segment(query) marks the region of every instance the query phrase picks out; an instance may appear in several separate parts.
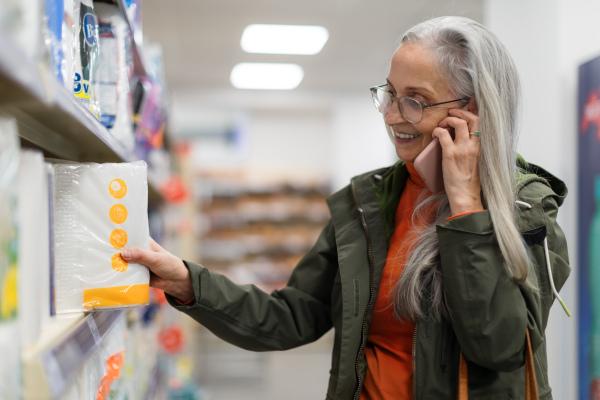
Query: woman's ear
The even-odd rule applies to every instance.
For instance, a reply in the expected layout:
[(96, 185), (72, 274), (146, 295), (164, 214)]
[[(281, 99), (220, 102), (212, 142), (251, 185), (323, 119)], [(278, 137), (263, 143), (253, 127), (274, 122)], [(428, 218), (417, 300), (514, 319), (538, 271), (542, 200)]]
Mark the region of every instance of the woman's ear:
[(478, 110), (476, 100), (473, 98), (471, 98), (468, 103), (468, 110), (473, 113), (473, 114), (478, 115)]

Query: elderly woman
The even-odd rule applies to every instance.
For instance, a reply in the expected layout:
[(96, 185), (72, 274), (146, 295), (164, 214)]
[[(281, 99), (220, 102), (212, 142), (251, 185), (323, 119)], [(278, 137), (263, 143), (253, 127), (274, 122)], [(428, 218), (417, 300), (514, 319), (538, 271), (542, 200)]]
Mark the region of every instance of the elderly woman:
[[(243, 348), (258, 351), (289, 349), (314, 341), (333, 327), (335, 335), (327, 399), (449, 399), (462, 398), (483, 399), (552, 398), (548, 381), (545, 333), (550, 307), (570, 272), (565, 237), (555, 220), (567, 191), (564, 184), (546, 171), (523, 160), (516, 153), (520, 91), (518, 75), (510, 55), (494, 34), (478, 23), (465, 18), (447, 17), (428, 20), (407, 31), (393, 57), (386, 84), (371, 89), (376, 106), (383, 116), (400, 161), (396, 165), (353, 178), (350, 185), (327, 199), (331, 217), (316, 243), (295, 268), (286, 287), (268, 294), (252, 286), (238, 286), (224, 277), (191, 262), (183, 262), (153, 243), (150, 251), (133, 249), (122, 252), (126, 261), (146, 264), (152, 271), (151, 284), (167, 292), (170, 304), (197, 320), (221, 338)], [(444, 190), (433, 194), (414, 168), (414, 161), (435, 137), (441, 143)]]

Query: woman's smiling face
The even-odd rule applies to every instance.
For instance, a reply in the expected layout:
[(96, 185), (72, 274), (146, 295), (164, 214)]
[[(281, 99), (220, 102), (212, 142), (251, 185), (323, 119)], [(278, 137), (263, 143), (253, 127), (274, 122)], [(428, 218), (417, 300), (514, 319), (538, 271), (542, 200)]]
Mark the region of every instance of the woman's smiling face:
[[(390, 71), (387, 79), (388, 89), (395, 97), (410, 96), (424, 103), (430, 104), (452, 100), (455, 98), (450, 91), (446, 80), (442, 76), (434, 62), (431, 52), (418, 43), (404, 43), (397, 50), (392, 59)], [(432, 132), (444, 118), (448, 117), (448, 110), (457, 107), (460, 103), (452, 103), (425, 108), (422, 119), (419, 123), (413, 124), (405, 120), (399, 110), (397, 99), (392, 106), (391, 111), (385, 115), (385, 123), (393, 130), (396, 152), (399, 158), (408, 163), (412, 163), (421, 152), (432, 140)]]

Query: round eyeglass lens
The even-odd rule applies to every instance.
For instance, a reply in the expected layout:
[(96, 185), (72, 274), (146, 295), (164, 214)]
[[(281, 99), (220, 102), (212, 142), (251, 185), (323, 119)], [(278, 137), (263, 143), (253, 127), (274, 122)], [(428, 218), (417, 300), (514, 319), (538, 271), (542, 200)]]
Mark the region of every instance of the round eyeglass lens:
[(398, 103), (402, 114), (406, 120), (412, 123), (417, 123), (421, 121), (423, 113), (422, 105), (416, 100), (412, 98), (408, 97), (401, 97)]
[(380, 89), (375, 89), (373, 92), (373, 100), (378, 111), (385, 114), (390, 112), (391, 107), (391, 99), (389, 94), (387, 91)]

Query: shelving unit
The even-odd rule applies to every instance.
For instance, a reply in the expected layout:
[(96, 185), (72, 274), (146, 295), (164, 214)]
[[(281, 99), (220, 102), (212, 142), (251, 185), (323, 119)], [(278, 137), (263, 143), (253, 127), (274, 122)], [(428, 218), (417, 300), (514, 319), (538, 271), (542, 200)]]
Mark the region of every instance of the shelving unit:
[[(329, 217), (329, 213), (325, 201), (329, 191), (329, 186), (321, 184), (302, 184), (294, 187), (277, 181), (262, 187), (249, 187), (243, 179), (222, 180), (216, 177), (208, 198), (204, 199), (200, 211), (204, 216), (205, 231), (202, 238), (201, 254), (197, 255), (204, 264), (227, 274), (234, 275), (239, 271), (244, 270), (244, 278), (251, 278), (257, 284), (268, 291), (281, 288), (288, 280), (292, 270), (301, 258), (313, 245)], [(211, 178), (203, 176), (201, 180), (205, 186), (211, 184)]]
[[(33, 63), (0, 27), (0, 115), (11, 117), (17, 121), (22, 147), (34, 148), (43, 152), (46, 157), (82, 162), (128, 162), (136, 160), (134, 154), (126, 149), (55, 77), (46, 65)], [(101, 343), (117, 322), (124, 319), (125, 310), (88, 312), (54, 316), (50, 324), (43, 329), (40, 337), (35, 344), (22, 350), (24, 399), (57, 399), (67, 384)], [(159, 206), (163, 201), (153, 174), (149, 170), (149, 202)], [(146, 75), (139, 40), (133, 47), (135, 74)], [(130, 25), (123, 0), (115, 1), (121, 8), (126, 19)]]

